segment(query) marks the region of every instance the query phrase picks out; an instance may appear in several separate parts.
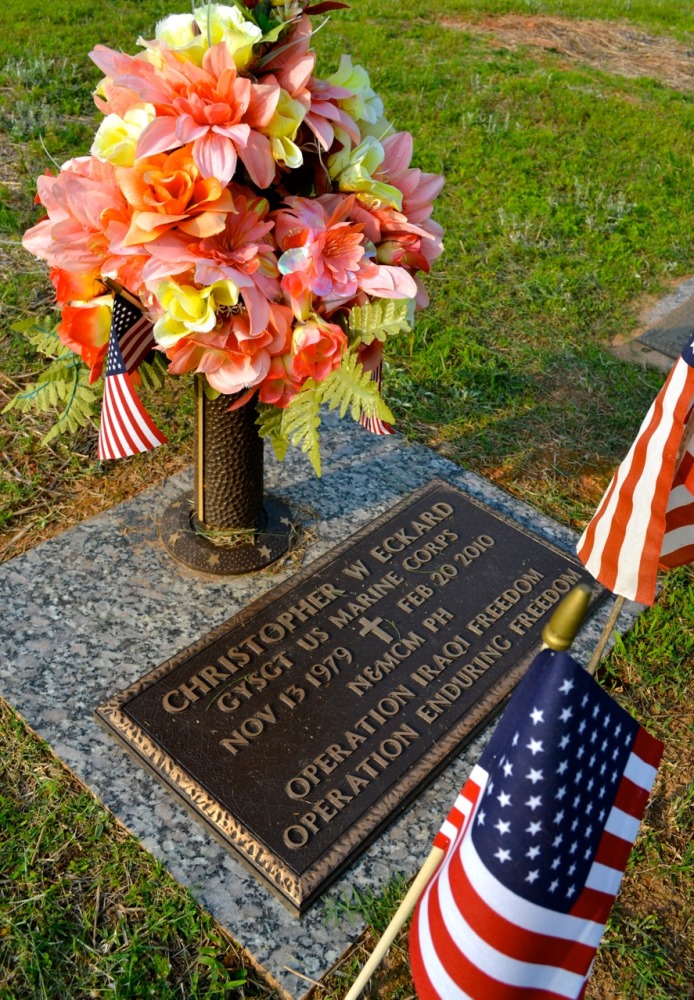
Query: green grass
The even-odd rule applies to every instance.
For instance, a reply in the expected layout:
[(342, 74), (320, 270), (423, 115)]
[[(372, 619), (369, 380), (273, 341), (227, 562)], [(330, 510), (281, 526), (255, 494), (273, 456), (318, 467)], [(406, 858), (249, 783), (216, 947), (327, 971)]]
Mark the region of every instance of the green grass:
[(27, 732), (4, 705), (0, 704), (0, 895), (0, 996), (3, 1000), (110, 995), (125, 998), (145, 997), (228, 996), (228, 989), (245, 981), (243, 971), (230, 972), (225, 964), (239, 965), (234, 949), (190, 896), (116, 824), (90, 793), (73, 781), (40, 741)]
[[(610, 340), (635, 328), (641, 303), (692, 271), (694, 98), (651, 78), (625, 79), (528, 45), (511, 52), (476, 34), (441, 26), (440, 20), (510, 13), (616, 20), (694, 46), (694, 17), (689, 0), (449, 0), (429, 1), (356, 0), (349, 11), (335, 13), (317, 37), (321, 73), (334, 69), (343, 50), (367, 67), (394, 123), (414, 133), (417, 165), (447, 176), (435, 215), (446, 229), (446, 251), (428, 282), (433, 305), (421, 316), (413, 336), (392, 344), (387, 355), (386, 392), (402, 431), (500, 484), (566, 524), (584, 526), (662, 381), (662, 375), (618, 360), (606, 350)], [(0, 971), (0, 997), (224, 996), (243, 961), (194, 902), (65, 773), (6, 709), (0, 718)], [(694, 601), (691, 572), (669, 574), (660, 598), (602, 666), (600, 679), (667, 747), (659, 783), (595, 968), (590, 998), (683, 998), (694, 976), (691, 949), (691, 764), (686, 754), (692, 723), (689, 679), (694, 661)], [(0, 395), (9, 396), (30, 377), (36, 362), (11, 323), (50, 310), (51, 296), (44, 269), (21, 250), (20, 235), (41, 213), (32, 204), (36, 176), (66, 158), (88, 152), (97, 118), (90, 96), (101, 75), (86, 54), (98, 42), (133, 52), (138, 33), (151, 38), (154, 21), (177, 8), (162, 2), (86, 4), (83, 0), (5, 0), (7, 30), (0, 42)], [(115, 502), (187, 460), (191, 397), (184, 386), (173, 386), (146, 405), (171, 438), (171, 446), (107, 472), (95, 462), (95, 430), (89, 427), (75, 441), (39, 448), (46, 422), (10, 414), (0, 429), (0, 450), (5, 457), (0, 502), (0, 537), (10, 556), (31, 539), (69, 524), (99, 503)], [(396, 903), (395, 882), (381, 898), (345, 899), (339, 918), (356, 909), (380, 929)], [(411, 996), (404, 953), (396, 948), (372, 995)], [(340, 996), (359, 963), (354, 959), (319, 995)], [(268, 996), (263, 983), (249, 982), (245, 997)]]

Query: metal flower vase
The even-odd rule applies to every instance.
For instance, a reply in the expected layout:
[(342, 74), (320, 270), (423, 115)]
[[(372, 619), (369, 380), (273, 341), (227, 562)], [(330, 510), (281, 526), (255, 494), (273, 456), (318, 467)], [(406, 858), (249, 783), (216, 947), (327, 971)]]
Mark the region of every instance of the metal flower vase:
[(256, 426), (256, 408), (254, 399), (235, 410), (228, 410), (233, 398), (223, 395), (212, 398), (205, 392), (203, 376), (195, 375), (195, 444), (194, 467), (195, 489), (167, 508), (161, 522), (160, 532), (163, 545), (177, 561), (195, 571), (216, 576), (238, 575), (258, 571), (278, 559), (288, 550), (291, 533), (290, 511), (285, 503), (264, 495), (264, 447)]

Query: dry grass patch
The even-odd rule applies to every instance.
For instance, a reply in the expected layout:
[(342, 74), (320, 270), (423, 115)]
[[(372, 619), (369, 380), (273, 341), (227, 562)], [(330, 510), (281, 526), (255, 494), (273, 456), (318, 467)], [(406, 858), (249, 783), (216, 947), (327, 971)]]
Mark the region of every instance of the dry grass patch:
[(487, 35), (491, 43), (505, 48), (514, 49), (522, 45), (549, 50), (607, 72), (630, 78), (650, 77), (674, 89), (686, 92), (694, 92), (694, 57), (690, 48), (668, 37), (652, 35), (624, 24), (590, 20), (571, 20), (552, 16), (490, 15), (474, 21), (465, 19), (443, 19), (442, 24), (446, 27)]

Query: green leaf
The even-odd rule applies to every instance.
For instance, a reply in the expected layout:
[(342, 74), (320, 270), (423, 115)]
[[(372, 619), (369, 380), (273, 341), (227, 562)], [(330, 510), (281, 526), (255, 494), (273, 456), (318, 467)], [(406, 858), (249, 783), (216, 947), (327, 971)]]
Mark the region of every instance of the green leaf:
[(375, 416), (387, 422), (394, 422), (394, 416), (381, 396), (376, 381), (372, 379), (370, 373), (366, 373), (353, 352), (344, 356), (341, 366), (333, 370), (320, 385), (322, 401), (328, 404), (330, 410), (339, 409), (341, 418), (349, 411), (354, 420), (358, 421), (362, 413), (370, 418)]
[(413, 300), (376, 299), (362, 306), (356, 306), (351, 309), (349, 315), (348, 326), (352, 345), (362, 344), (369, 345), (375, 340), (383, 342), (389, 337), (411, 331), (413, 319)]
[(308, 379), (284, 411), (282, 422), (282, 432), (292, 445), (299, 446), (309, 459), (317, 476), (321, 476), (321, 463), (318, 430), (320, 423), (319, 411), (322, 398), (323, 383), (318, 383), (313, 379)]
[(282, 429), (284, 410), (272, 405), (264, 404), (258, 404), (258, 416), (255, 422), (259, 429), (259, 436), (264, 439), (269, 438), (278, 461), (282, 461), (285, 457), (288, 445), (288, 440)]
[(98, 395), (88, 383), (89, 373), (79, 357), (70, 351), (54, 360), (42, 373), (38, 381), (30, 384), (7, 404), (2, 413), (15, 409), (21, 413), (32, 412), (42, 415), (52, 410), (59, 410), (57, 420), (41, 441), (46, 444), (62, 433), (72, 433), (91, 423)]
[(218, 398), (221, 394), (221, 392), (213, 388), (207, 380), (208, 379), (204, 378), (202, 384), (204, 393), (207, 399), (212, 402)]
[(55, 324), (49, 324), (48, 320), (38, 321), (34, 317), (14, 323), (11, 328), (20, 333), (34, 346), (37, 351), (45, 356), (53, 359), (74, 357), (73, 353), (60, 341)]
[(148, 390), (156, 390), (163, 386), (167, 372), (167, 365), (162, 354), (158, 352), (154, 352), (151, 361), (141, 363), (137, 370), (141, 377), (143, 387)]

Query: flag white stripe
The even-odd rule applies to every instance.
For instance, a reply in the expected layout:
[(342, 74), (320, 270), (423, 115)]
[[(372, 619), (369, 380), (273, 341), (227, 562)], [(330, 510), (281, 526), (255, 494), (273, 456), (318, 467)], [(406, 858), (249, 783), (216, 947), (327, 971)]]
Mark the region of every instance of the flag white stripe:
[(666, 556), (686, 546), (694, 543), (694, 525), (685, 525), (685, 526), (672, 530), (666, 533), (665, 538), (661, 552), (661, 556)]
[(98, 458), (101, 460), (113, 458), (107, 427), (107, 422), (104, 411), (105, 407), (102, 410), (102, 416), (99, 430), (98, 447)]
[(108, 446), (109, 454), (105, 457), (114, 458), (124, 457), (112, 424), (113, 418), (112, 412), (113, 408), (112, 395), (112, 390), (107, 380), (104, 391), (104, 395), (102, 415), (102, 423), (108, 442)]
[(449, 841), (453, 841), (457, 836), (459, 829), (456, 825), (447, 819), (444, 822), (440, 830), (441, 835)]
[[(642, 551), (643, 543), (650, 520), (651, 504), (655, 490), (658, 472), (662, 465), (662, 457), (664, 445), (671, 432), (672, 415), (687, 378), (687, 365), (683, 362), (677, 364), (673, 370), (666, 392), (662, 398), (663, 414), (648, 446), (645, 466), (634, 493), (632, 513), (627, 528), (628, 545), (623, 545), (619, 558), (617, 578), (613, 590), (633, 599), (637, 591), (640, 560), (635, 562), (633, 553)], [(593, 547), (590, 558), (584, 563), (593, 576), (599, 579), (604, 549), (612, 531), (615, 512), (622, 502), (621, 492), (624, 482), (630, 474), (642, 433), (649, 427), (656, 408), (657, 399), (652, 404), (626, 457), (615, 475), (615, 486), (610, 496), (606, 492), (595, 516), (595, 533)], [(584, 543), (587, 528), (578, 544), (579, 552)]]
[(428, 914), (429, 899), (433, 883), (430, 882), (419, 905), (418, 916), (418, 930), (422, 961), (428, 978), (439, 995), (446, 1000), (473, 1000), (448, 974), (440, 960), (433, 942)]
[(668, 512), (688, 504), (694, 502), (694, 496), (685, 485), (680, 485), (672, 489), (667, 507)]
[[(112, 425), (115, 434), (120, 442), (121, 448), (121, 453), (123, 457), (132, 455), (136, 453), (126, 437), (126, 429), (131, 431), (129, 414), (123, 403), (119, 391), (121, 387), (120, 380), (122, 376), (110, 376), (112, 390), (111, 399), (113, 418)], [(144, 444), (136, 433), (130, 435), (133, 439), (136, 447), (140, 446), (144, 449)]]
[(151, 446), (156, 446), (159, 442), (150, 429), (146, 422), (141, 420), (136, 401), (132, 399), (126, 389), (125, 382), (120, 380), (127, 377), (121, 375), (118, 379), (118, 394), (119, 410), (123, 419), (123, 423), (135, 445), (141, 451), (148, 450), (148, 441)]
[[(149, 345), (154, 343), (151, 323), (144, 317), (137, 321), (134, 326), (127, 331), (119, 342), (119, 346), (127, 372), (131, 371), (133, 360), (137, 359), (138, 353), (148, 353)], [(148, 351), (143, 351), (146, 345)]]
[(648, 444), (644, 469), (633, 491), (633, 506), (627, 529), (628, 544), (623, 545), (619, 555), (616, 580), (614, 590), (618, 593), (629, 591), (635, 595), (639, 586), (640, 560), (634, 558), (634, 552), (643, 553), (649, 529), (652, 524), (652, 513), (651, 508), (663, 463), (663, 457), (667, 443), (672, 433), (674, 412), (686, 382), (688, 368), (683, 362), (675, 366), (668, 389), (663, 398), (663, 410), (661, 419)]
[[(583, 985), (584, 977), (555, 966), (525, 962), (509, 957), (495, 948), (473, 930), (461, 914), (452, 892), (450, 881), (450, 866), (446, 864), (438, 879), (438, 891), (441, 910), (446, 916), (447, 931), (461, 952), (470, 958), (474, 957), (474, 965), (483, 973), (509, 986), (547, 989), (569, 998), (577, 997)], [(529, 922), (526, 917), (519, 926), (539, 933), (539, 929), (534, 921)]]
[(640, 820), (619, 809), (614, 806), (609, 815), (605, 824), (604, 830), (609, 833), (633, 845), (633, 843), (636, 838), (640, 824)]
[(594, 861), (589, 871), (585, 884), (587, 888), (603, 893), (615, 896), (619, 890), (624, 872), (620, 869), (613, 869)]
[(650, 792), (657, 776), (657, 768), (652, 766), (632, 751), (629, 757), (624, 772), (625, 777), (646, 791)]
[(478, 895), (485, 900), (494, 900), (494, 910), (503, 918), (521, 927), (528, 927), (538, 934), (575, 941), (596, 948), (600, 941), (604, 925), (572, 915), (552, 911), (519, 897), (495, 878), (486, 868), (477, 853), (472, 842), (472, 838), (468, 836), (463, 842), (460, 853), (470, 882)]

